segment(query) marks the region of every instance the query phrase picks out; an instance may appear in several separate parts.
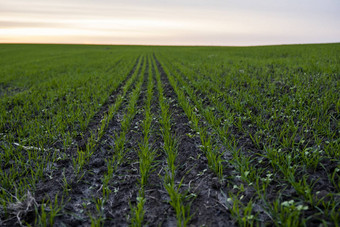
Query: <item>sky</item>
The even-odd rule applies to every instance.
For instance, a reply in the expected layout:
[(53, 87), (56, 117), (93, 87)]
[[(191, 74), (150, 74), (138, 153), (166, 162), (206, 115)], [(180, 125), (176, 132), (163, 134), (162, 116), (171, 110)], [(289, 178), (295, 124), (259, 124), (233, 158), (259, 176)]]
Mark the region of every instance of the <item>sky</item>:
[(67, 43), (90, 44), (127, 44), (150, 45), (211, 45), (234, 46), (285, 44), (340, 42), (340, 0), (183, 0), (126, 0), (122, 1), (110, 0), (0, 0), (0, 43)]

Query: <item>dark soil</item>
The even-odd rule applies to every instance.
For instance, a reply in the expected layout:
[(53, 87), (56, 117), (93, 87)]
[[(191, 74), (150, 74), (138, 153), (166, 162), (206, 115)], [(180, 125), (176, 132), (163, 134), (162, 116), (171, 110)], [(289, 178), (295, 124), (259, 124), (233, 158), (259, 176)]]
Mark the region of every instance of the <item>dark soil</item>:
[[(144, 119), (143, 108), (146, 100), (147, 82), (147, 74), (149, 65), (146, 66), (145, 74), (139, 76), (144, 76), (144, 80), (139, 98), (135, 107), (137, 112), (132, 121), (130, 127), (130, 131), (127, 133), (126, 138), (125, 148), (127, 152), (123, 163), (119, 165), (116, 172), (115, 172), (111, 181), (110, 189), (113, 193), (109, 195), (107, 203), (104, 209), (106, 219), (105, 226), (127, 226), (130, 213), (130, 205), (135, 204), (139, 189), (138, 180), (140, 176), (139, 174), (138, 159), (138, 145), (141, 140), (143, 135), (141, 125)], [(105, 136), (104, 135), (102, 144), (104, 144), (111, 140), (112, 145), (114, 142), (111, 137), (116, 133), (109, 129)]]
[[(101, 192), (100, 188), (102, 184), (102, 175), (107, 172), (106, 161), (113, 156), (111, 146), (113, 141), (110, 135), (115, 135), (120, 129), (119, 119), (123, 116), (124, 112), (123, 108), (127, 105), (126, 101), (122, 103), (121, 107), (116, 115), (109, 123), (108, 131), (103, 137), (90, 160), (84, 167), (80, 175), (75, 175), (72, 163), (72, 158), (76, 156), (77, 149), (81, 150), (85, 148), (87, 141), (92, 133), (96, 133), (104, 116), (108, 111), (110, 106), (114, 104), (116, 98), (121, 91), (121, 89), (125, 83), (133, 74), (136, 69), (138, 60), (127, 77), (111, 95), (108, 100), (101, 108), (90, 122), (82, 137), (75, 138), (75, 142), (76, 146), (70, 148), (61, 156), (64, 157), (46, 168), (45, 174), (45, 178), (41, 181), (37, 183), (35, 192), (33, 196), (37, 204), (41, 204), (48, 200), (54, 201), (56, 195), (59, 201), (63, 200), (65, 204), (59, 216), (55, 220), (55, 226), (64, 225), (69, 226), (90, 225), (87, 211), (91, 212), (94, 203), (93, 198)], [(34, 224), (35, 218), (33, 215), (34, 207), (31, 207), (30, 210), (20, 217), (22, 223)], [(13, 218), (3, 223), (7, 226), (17, 226), (19, 223), (17, 218)], [(65, 180), (68, 185), (65, 189)]]
[[(188, 226), (234, 226), (238, 224), (232, 216), (226, 200), (230, 192), (235, 194), (239, 191), (232, 186), (244, 184), (242, 203), (246, 205), (248, 201), (253, 201), (255, 212), (259, 212), (257, 219), (271, 224), (269, 216), (265, 213), (265, 206), (255, 191), (254, 187), (235, 177), (239, 172), (236, 165), (232, 166), (233, 158), (230, 151), (225, 152), (224, 156), (225, 162), (224, 175), (226, 180), (221, 182), (209, 168), (207, 159), (200, 148), (202, 144), (199, 137), (192, 129), (188, 118), (178, 102), (176, 93), (170, 84), (167, 76), (158, 60), (154, 56), (158, 68), (148, 64), (143, 76), (139, 67), (138, 76), (144, 77), (141, 93), (135, 107), (137, 111), (131, 122), (125, 143), (126, 155), (124, 160), (115, 170), (109, 184), (111, 192), (104, 202), (102, 209), (103, 226), (128, 226), (131, 215), (131, 206), (136, 205), (139, 189), (139, 173), (138, 146), (143, 137), (142, 124), (144, 117), (143, 109), (146, 101), (147, 89), (148, 67), (152, 67), (154, 86), (154, 91), (151, 108), (153, 116), (152, 129), (150, 140), (152, 147), (157, 153), (155, 160), (155, 167), (149, 177), (145, 192), (146, 202), (144, 208), (145, 212), (144, 223), (149, 226), (176, 226), (176, 215), (169, 202), (170, 198), (163, 184), (163, 178), (165, 174), (166, 160), (159, 123), (160, 111), (155, 70), (160, 72), (162, 85), (164, 89), (164, 97), (169, 101), (172, 127), (171, 131), (178, 141), (178, 155), (175, 163), (177, 167), (175, 180), (177, 184), (182, 181), (181, 193), (186, 193), (191, 196), (189, 201), (192, 217)], [(37, 183), (33, 196), (38, 208), (49, 199), (53, 202), (56, 195), (59, 201), (63, 200), (65, 205), (55, 219), (55, 226), (91, 226), (90, 215), (99, 218), (96, 208), (96, 201), (102, 198), (103, 179), (108, 170), (107, 163), (114, 155), (115, 138), (121, 131), (121, 121), (125, 114), (128, 100), (124, 100), (120, 108), (110, 122), (104, 134), (99, 141), (92, 156), (79, 175), (75, 174), (71, 160), (77, 156), (77, 150), (84, 150), (92, 133), (96, 133), (104, 116), (115, 102), (116, 98), (122, 87), (137, 69), (137, 61), (127, 77), (114, 92), (110, 95), (108, 100), (95, 115), (83, 135), (75, 138), (75, 146), (65, 151), (63, 158), (46, 167), (44, 179)], [(264, 158), (255, 154), (264, 151), (255, 145), (249, 136), (233, 125), (229, 129), (239, 143), (239, 148), (242, 153), (252, 159), (251, 165), (256, 168), (265, 168), (269, 171), (273, 170), (270, 163)], [(309, 172), (308, 182), (316, 181), (312, 192), (321, 191), (318, 195), (326, 197), (329, 192), (336, 192), (335, 188), (330, 183), (327, 173), (334, 171), (337, 166), (335, 161), (329, 160), (323, 160), (317, 170)], [(284, 199), (300, 198), (294, 189), (277, 174), (266, 190), (267, 201), (273, 202), (281, 194)], [(20, 221), (24, 224), (35, 225), (34, 207), (30, 205), (29, 209), (19, 215)], [(13, 215), (10, 219), (0, 225), (9, 226), (19, 226), (18, 218)], [(207, 106), (211, 103), (203, 94), (197, 92), (197, 96), (202, 98)], [(315, 218), (306, 223), (310, 226), (322, 224)], [(311, 209), (306, 211), (306, 215), (319, 212)], [(219, 143), (221, 151), (226, 151), (222, 142)], [(247, 128), (247, 132), (255, 133), (255, 129)], [(247, 127), (248, 122), (244, 122), (243, 127)], [(263, 177), (267, 176), (265, 171)]]
[(0, 97), (3, 96), (11, 96), (24, 91), (26, 89), (22, 88), (17, 87), (2, 83), (0, 83)]
[(178, 155), (176, 161), (177, 168), (176, 181), (179, 182), (184, 178), (183, 183), (183, 190), (196, 195), (196, 198), (192, 201), (191, 210), (193, 217), (189, 224), (195, 226), (234, 226), (235, 222), (232, 220), (231, 215), (222, 204), (219, 200), (222, 186), (219, 181), (209, 169), (207, 164), (207, 160), (203, 153), (199, 148), (201, 144), (200, 140), (198, 136), (192, 138), (187, 135), (189, 134), (193, 134), (193, 130), (190, 127), (189, 120), (182, 109), (176, 101), (177, 97), (167, 78), (165, 73), (158, 61), (157, 62), (158, 68), (161, 74), (161, 78), (165, 94), (164, 95), (170, 102), (170, 110), (172, 118), (172, 131), (178, 139)]
[(102, 105), (100, 109), (94, 116), (88, 125), (87, 128), (83, 134), (78, 136), (76, 139), (77, 147), (82, 150), (84, 150), (88, 140), (92, 133), (96, 132), (96, 131), (100, 125), (104, 115), (107, 113), (111, 105), (114, 103), (118, 93), (121, 91), (121, 87), (129, 80), (134, 73), (136, 69), (139, 59), (137, 59), (132, 69), (128, 75), (121, 83), (118, 87), (118, 88), (113, 91), (106, 102)]
[[(255, 144), (249, 135), (249, 134), (254, 135), (258, 130), (255, 126), (249, 127), (252, 122), (248, 121), (242, 121), (242, 128), (246, 130), (241, 131), (236, 125), (230, 125), (229, 130), (230, 134), (234, 136), (238, 142), (238, 148), (246, 157), (250, 157), (252, 167), (260, 169), (265, 168), (267, 172), (263, 172), (262, 177), (265, 178), (267, 173), (275, 172), (268, 160), (262, 156), (257, 155), (260, 154), (265, 154), (265, 140), (260, 140), (260, 147)], [(313, 185), (312, 192), (315, 196), (315, 198), (322, 199), (327, 202), (328, 198), (331, 193), (335, 194), (339, 192), (330, 181), (328, 174), (333, 173), (338, 164), (336, 159), (331, 160), (327, 158), (323, 158), (320, 162), (316, 169), (302, 169), (298, 170), (295, 179), (301, 179), (305, 176), (308, 176), (307, 181), (309, 185)], [(282, 201), (288, 201), (292, 199), (299, 200), (303, 200), (303, 195), (299, 195), (294, 188), (285, 178), (281, 173), (277, 173), (266, 189), (266, 199), (271, 202), (274, 202), (278, 197), (278, 195), (282, 195)], [(256, 191), (253, 187), (244, 182), (239, 181), (238, 184), (243, 183), (245, 188), (244, 197), (242, 201), (245, 205), (247, 201), (253, 200), (254, 210), (260, 213), (260, 217), (256, 217), (264, 223), (271, 223), (271, 220), (265, 210), (267, 205), (262, 202), (255, 193)], [(313, 214), (315, 215), (307, 221), (307, 226), (317, 226), (321, 225), (322, 216), (317, 209), (310, 204), (306, 204), (310, 207), (305, 213), (306, 217), (307, 217)], [(195, 91), (195, 95), (200, 98), (207, 107), (211, 104), (208, 97), (199, 91), (192, 87)], [(251, 106), (248, 106), (253, 115), (258, 115), (263, 114), (255, 109)], [(229, 190), (230, 191), (236, 192), (236, 190), (226, 187), (222, 187), (221, 190), (227, 195)], [(235, 173), (240, 172), (236, 170), (232, 171), (224, 171), (225, 176)], [(175, 70), (186, 79), (186, 75), (181, 72), (179, 68)], [(224, 160), (232, 160), (232, 157), (227, 158), (225, 153)], [(279, 125), (285, 123), (283, 121), (275, 125)], [(299, 138), (297, 137), (295, 142), (299, 143)], [(211, 80), (207, 75), (204, 79)], [(217, 117), (220, 113), (216, 112)], [(295, 123), (299, 120), (296, 118)], [(284, 94), (286, 91), (282, 91)]]
[(163, 225), (168, 226), (172, 223), (176, 223), (175, 214), (170, 204), (168, 203), (169, 197), (162, 183), (162, 178), (163, 170), (166, 165), (166, 157), (162, 147), (163, 145), (163, 139), (160, 132), (160, 127), (159, 120), (161, 115), (158, 98), (159, 94), (157, 87), (157, 82), (155, 76), (155, 69), (156, 68), (152, 67), (153, 78), (154, 84), (154, 92), (153, 97), (151, 101), (151, 112), (153, 115), (154, 119), (152, 123), (152, 130), (150, 138), (150, 142), (152, 145), (152, 149), (156, 151), (157, 153), (155, 160), (156, 165), (154, 169), (150, 175), (148, 179), (148, 184), (145, 189), (145, 194), (146, 202), (144, 206), (145, 208), (145, 215), (144, 219), (147, 224), (151, 226), (161, 226)]

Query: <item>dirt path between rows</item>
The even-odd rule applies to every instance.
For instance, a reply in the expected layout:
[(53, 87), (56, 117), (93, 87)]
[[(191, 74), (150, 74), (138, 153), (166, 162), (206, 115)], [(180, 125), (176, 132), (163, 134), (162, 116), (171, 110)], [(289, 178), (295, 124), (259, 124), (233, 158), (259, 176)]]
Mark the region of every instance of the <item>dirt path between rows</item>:
[[(100, 125), (104, 116), (108, 111), (110, 106), (114, 104), (116, 99), (125, 83), (134, 73), (139, 59), (137, 59), (135, 64), (129, 74), (120, 84), (116, 90), (110, 95), (108, 100), (95, 115), (89, 124), (83, 137), (76, 138), (75, 141), (76, 146), (74, 146), (65, 151), (64, 158), (57, 161), (46, 168), (45, 179), (37, 183), (35, 192), (33, 196), (37, 204), (41, 204), (45, 202), (49, 199), (53, 201), (56, 195), (59, 201), (63, 199), (65, 206), (55, 220), (55, 225), (66, 225), (68, 226), (81, 225), (88, 222), (88, 215), (85, 207), (94, 202), (91, 200), (96, 193), (102, 183), (100, 178), (107, 170), (105, 159), (112, 156), (109, 150), (103, 150), (99, 142), (97, 149), (92, 156), (90, 162), (84, 166), (83, 175), (77, 176), (75, 175), (72, 163), (72, 158), (76, 157), (77, 149), (84, 148), (91, 133), (95, 132)], [(122, 108), (120, 108), (116, 117), (110, 121), (109, 129), (117, 131), (121, 128), (117, 119), (122, 113)], [(27, 215), (20, 221), (32, 224), (35, 218), (32, 211), (27, 213)], [(16, 218), (11, 221), (6, 223), (7, 226), (14, 226), (18, 224)], [(121, 107), (125, 107), (124, 102)], [(68, 185), (66, 189), (64, 185)]]
[(199, 148), (201, 144), (200, 140), (198, 136), (193, 137), (188, 135), (195, 133), (190, 127), (189, 120), (182, 108), (180, 108), (177, 101), (177, 96), (174, 90), (171, 86), (163, 69), (158, 60), (156, 59), (158, 69), (161, 75), (161, 79), (164, 89), (165, 94), (164, 95), (168, 100), (172, 100), (170, 103), (170, 110), (173, 122), (172, 132), (176, 135), (179, 140), (178, 151), (178, 156), (176, 162), (178, 166), (176, 180), (179, 183), (183, 177), (183, 191), (188, 191), (196, 196), (191, 205), (191, 213), (194, 215), (189, 225), (198, 226), (204, 225), (209, 226), (234, 226), (235, 222), (232, 218), (230, 213), (226, 211), (225, 207), (220, 203), (219, 198), (221, 185), (220, 184), (217, 177), (210, 171), (207, 164), (208, 162), (202, 151)]
[[(141, 125), (144, 119), (143, 107), (146, 99), (147, 75), (149, 65), (147, 63), (146, 68), (143, 76), (143, 83), (139, 97), (136, 106), (136, 113), (130, 125), (126, 138), (125, 148), (127, 152), (123, 162), (114, 173), (110, 186), (111, 193), (108, 197), (104, 210), (106, 219), (104, 223), (105, 226), (127, 226), (130, 214), (130, 204), (132, 205), (136, 203), (139, 188), (138, 181), (139, 177), (138, 160), (138, 145), (143, 135)], [(102, 143), (104, 147), (115, 142), (112, 137), (116, 132), (110, 128), (103, 138)]]

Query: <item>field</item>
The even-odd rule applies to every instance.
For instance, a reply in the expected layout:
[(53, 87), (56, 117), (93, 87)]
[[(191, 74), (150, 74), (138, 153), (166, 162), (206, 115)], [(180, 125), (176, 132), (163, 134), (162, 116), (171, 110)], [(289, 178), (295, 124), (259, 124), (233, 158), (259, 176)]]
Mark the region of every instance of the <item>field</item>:
[(340, 44), (326, 44), (250, 47), (174, 47), (128, 46), (46, 45), (0, 44), (0, 226), (243, 226), (339, 226), (340, 220)]

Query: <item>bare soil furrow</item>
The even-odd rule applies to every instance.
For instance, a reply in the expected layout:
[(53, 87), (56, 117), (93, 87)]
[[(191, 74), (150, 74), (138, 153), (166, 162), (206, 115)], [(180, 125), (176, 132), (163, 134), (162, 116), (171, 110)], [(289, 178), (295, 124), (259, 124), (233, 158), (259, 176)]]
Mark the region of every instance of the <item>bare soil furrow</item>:
[[(233, 176), (237, 175), (238, 179), (234, 178), (232, 182), (229, 182), (229, 187), (222, 187), (219, 195), (219, 199), (224, 205), (228, 204), (226, 200), (230, 192), (235, 195), (240, 193), (239, 187), (241, 184), (243, 188), (240, 196), (244, 205), (252, 203), (254, 215), (256, 212), (257, 219), (264, 223), (272, 223), (272, 218), (270, 213), (266, 210), (270, 210), (269, 206), (273, 206), (278, 199), (284, 201), (292, 201), (292, 198), (303, 201), (306, 196), (306, 192), (300, 191), (303, 184), (298, 185), (306, 179), (307, 184), (313, 186), (304, 190), (311, 191), (313, 195), (309, 202), (304, 204), (310, 209), (303, 214), (307, 216), (312, 214), (317, 214), (320, 208), (315, 203), (328, 202), (334, 198), (328, 198), (329, 193), (337, 193), (337, 188), (331, 182), (329, 175), (333, 172), (337, 165), (335, 160), (331, 160), (328, 158), (323, 158), (317, 168), (317, 171), (305, 168), (300, 168), (293, 177), (293, 182), (289, 181), (284, 175), (284, 170), (279, 170), (273, 167), (272, 161), (265, 156), (267, 151), (263, 148), (268, 146), (265, 142), (262, 148), (257, 147), (249, 135), (256, 135), (256, 128), (249, 128), (247, 121), (243, 121), (242, 126), (243, 130), (241, 130), (234, 124), (228, 130), (229, 133), (236, 142), (237, 148), (242, 156), (237, 161), (229, 153), (225, 153), (224, 158), (235, 165), (231, 175), (224, 169), (224, 176)], [(261, 178), (259, 182), (241, 179), (246, 178), (244, 174), (254, 173)], [(307, 221), (309, 225), (320, 225), (317, 215)], [(194, 88), (193, 88), (195, 95), (200, 98), (207, 99), (206, 95)], [(179, 69), (176, 69), (181, 76), (186, 77)], [(215, 132), (220, 141), (224, 140)], [(262, 188), (262, 184), (267, 186)], [(334, 201), (338, 200), (335, 196)], [(277, 195), (281, 195), (280, 199)]]
[[(127, 100), (124, 100), (113, 119), (111, 119), (104, 135), (98, 143), (88, 163), (84, 165), (82, 173), (77, 175), (75, 172), (73, 162), (77, 155), (71, 155), (65, 159), (57, 161), (48, 173), (46, 173), (47, 179), (37, 184), (36, 199), (37, 202), (43, 201), (49, 198), (53, 199), (57, 195), (60, 199), (64, 196), (64, 201), (68, 201), (62, 211), (62, 215), (56, 218), (55, 223), (58, 225), (78, 225), (90, 222), (88, 215), (93, 211), (96, 195), (100, 195), (103, 175), (107, 172), (107, 166), (106, 161), (113, 156), (110, 145), (112, 138), (108, 135), (115, 135), (120, 129), (120, 118), (124, 113), (124, 108), (127, 104)], [(100, 113), (92, 122), (92, 127), (89, 127), (89, 130), (97, 130), (101, 120), (108, 110), (110, 106), (114, 104), (113, 100), (119, 93), (121, 89), (117, 89), (111, 96), (105, 107), (101, 109)], [(136, 69), (136, 64), (128, 75), (129, 79)], [(72, 147), (70, 150), (71, 154), (81, 149)], [(91, 136), (91, 131), (84, 133)], [(139, 66), (138, 73), (140, 73), (142, 67)], [(103, 143), (110, 137), (111, 141)], [(121, 88), (123, 86), (123, 82), (120, 87)]]
[[(139, 143), (143, 136), (142, 131), (141, 124), (144, 118), (143, 109), (146, 97), (147, 75), (149, 64), (147, 64), (143, 76), (143, 83), (139, 97), (135, 107), (136, 113), (132, 119), (128, 133), (126, 135), (126, 141), (125, 145), (126, 153), (123, 161), (116, 170), (111, 180), (110, 187), (111, 193), (108, 197), (104, 209), (106, 218), (105, 223), (106, 226), (127, 226), (129, 222), (130, 212), (130, 205), (135, 205), (139, 189), (138, 181), (140, 177), (138, 171), (138, 155), (137, 155)], [(103, 138), (102, 143), (103, 144), (102, 149), (109, 149), (111, 152), (115, 142), (114, 139), (116, 132), (109, 127), (109, 130)]]
[[(207, 122), (204, 125), (208, 130), (211, 135), (214, 135), (213, 141), (215, 146), (218, 146), (221, 151), (225, 160), (223, 170), (224, 182), (213, 183), (214, 188), (219, 189), (216, 195), (216, 201), (223, 206), (225, 210), (230, 210), (230, 204), (226, 201), (230, 195), (237, 195), (242, 196), (242, 200), (240, 207), (244, 206), (251, 201), (255, 199), (254, 204), (259, 215), (259, 219), (264, 222), (266, 221), (270, 221), (270, 217), (265, 212), (265, 207), (268, 205), (263, 203), (261, 199), (258, 200), (258, 194), (256, 194), (256, 190), (253, 185), (253, 183), (242, 180), (241, 176), (246, 170), (243, 168), (246, 163), (236, 163), (232, 151), (228, 151), (228, 145), (223, 143), (227, 140), (218, 133), (218, 127), (208, 122), (208, 120), (202, 113), (201, 120)], [(258, 152), (248, 134), (245, 134), (233, 125), (230, 130), (230, 133), (237, 142), (237, 148), (242, 156), (239, 161), (243, 159), (254, 160), (247, 164), (248, 168), (253, 169), (265, 167), (267, 170), (260, 173), (265, 180), (267, 174), (273, 172), (273, 170), (268, 163), (259, 161), (257, 156), (255, 154)], [(278, 187), (275, 179), (266, 187), (268, 187), (264, 193), (268, 194), (268, 198), (272, 201), (276, 198), (276, 194), (281, 192), (282, 188)], [(196, 90), (194, 90), (196, 96), (200, 98), (207, 99), (204, 94)], [(295, 191), (290, 187), (285, 189), (285, 193), (291, 194)], [(185, 85), (177, 81), (180, 87)], [(242, 185), (242, 191), (240, 195), (240, 185)], [(196, 104), (190, 99), (192, 105)], [(181, 73), (178, 68), (176, 72)], [(279, 180), (282, 184), (282, 179)]]
[[(242, 121), (242, 130), (234, 124), (228, 130), (234, 139), (236, 139), (238, 148), (245, 158), (250, 159), (249, 167), (262, 171), (257, 173), (264, 179), (268, 178), (268, 174), (272, 174), (276, 176), (267, 186), (263, 194), (267, 194), (266, 199), (272, 203), (277, 199), (277, 195), (282, 194), (282, 200), (285, 201), (294, 198), (298, 200), (303, 200), (305, 196), (303, 192), (299, 192), (299, 187), (294, 184), (300, 180), (297, 180), (293, 183), (286, 179), (282, 170), (278, 171), (277, 167), (274, 168), (271, 160), (266, 156), (267, 150), (270, 146), (265, 140), (260, 141), (260, 147), (255, 144), (251, 137), (261, 130), (256, 126), (256, 122), (248, 120), (249, 121)], [(297, 170), (293, 177), (296, 179), (304, 179), (306, 176), (306, 182), (313, 187), (304, 190), (311, 190), (314, 198), (309, 200), (329, 202), (330, 198), (326, 197), (331, 193), (337, 193), (340, 191), (332, 184), (330, 176), (337, 167), (337, 160), (326, 157), (322, 157), (316, 168), (314, 169), (304, 167)], [(260, 212), (260, 220), (269, 222), (271, 221), (270, 216), (264, 212), (268, 205), (261, 200), (255, 192), (256, 191), (253, 187), (249, 185), (245, 196), (244, 201), (254, 200), (254, 203)], [(306, 213), (306, 215), (318, 213), (319, 207), (311, 202), (306, 204), (312, 208)], [(204, 94), (203, 92), (197, 90), (197, 87), (191, 86), (197, 96), (204, 100), (209, 99), (208, 94)], [(320, 224), (317, 217), (308, 221), (310, 225), (316, 224), (316, 225)], [(297, 150), (295, 155), (299, 156), (298, 153), (303, 151), (305, 147), (301, 145), (297, 145)], [(188, 78), (180, 69), (176, 68), (177, 72), (183, 77)], [(295, 138), (296, 144), (299, 144), (300, 135)], [(256, 116), (261, 114), (260, 112), (256, 113), (252, 113), (252, 116)], [(310, 146), (317, 150), (312, 141)], [(262, 112), (262, 115), (268, 115), (268, 113), (264, 113)], [(241, 172), (239, 166), (238, 171), (240, 175)], [(295, 154), (293, 148), (291, 153)], [(229, 190), (222, 190), (226, 193)], [(281, 141), (277, 137), (276, 141)], [(299, 120), (296, 118), (295, 123)], [(239, 111), (236, 115), (240, 115)], [(252, 128), (248, 126), (252, 124)], [(252, 106), (247, 107), (252, 109)], [(283, 185), (280, 187), (277, 185)]]
[(157, 153), (155, 160), (155, 166), (154, 170), (150, 175), (148, 180), (148, 184), (145, 190), (145, 195), (146, 201), (144, 205), (145, 215), (144, 219), (146, 224), (150, 226), (163, 226), (172, 223), (176, 223), (175, 215), (170, 204), (168, 203), (169, 197), (165, 189), (164, 188), (161, 176), (162, 175), (166, 165), (166, 157), (162, 147), (163, 147), (164, 143), (161, 134), (161, 127), (159, 122), (161, 114), (159, 103), (159, 91), (157, 87), (157, 84), (154, 65), (152, 64), (152, 76), (154, 83), (154, 93), (153, 97), (151, 101), (151, 112), (153, 115), (152, 129), (150, 137), (150, 143), (152, 147)]
[(165, 93), (165, 97), (170, 100), (170, 109), (173, 121), (172, 128), (173, 133), (175, 133), (178, 139), (178, 156), (176, 161), (178, 166), (177, 173), (177, 181), (180, 182), (184, 177), (183, 184), (183, 191), (187, 191), (197, 198), (192, 201), (191, 210), (193, 216), (190, 224), (194, 225), (221, 226), (231, 226), (236, 225), (230, 214), (220, 202), (219, 199), (221, 185), (220, 184), (217, 177), (210, 171), (207, 164), (207, 160), (203, 153), (199, 148), (201, 144), (199, 137), (195, 136), (196, 137), (188, 136), (194, 133), (190, 126), (189, 121), (183, 110), (176, 101), (177, 97), (175, 92), (170, 84), (164, 71), (158, 60), (156, 58), (158, 70), (161, 72), (161, 78)]
[(91, 133), (96, 132), (96, 131), (100, 125), (105, 113), (107, 113), (109, 109), (110, 106), (113, 105), (116, 100), (117, 94), (122, 91), (121, 90), (121, 89), (125, 83), (129, 80), (134, 73), (137, 68), (138, 63), (141, 57), (139, 57), (136, 61), (132, 69), (127, 76), (120, 84), (117, 89), (116, 89), (112, 92), (108, 98), (108, 100), (103, 104), (98, 112), (94, 115), (92, 119), (89, 123), (86, 130), (83, 134), (78, 136), (76, 139), (77, 146), (82, 150), (85, 149), (88, 139), (91, 135)]

